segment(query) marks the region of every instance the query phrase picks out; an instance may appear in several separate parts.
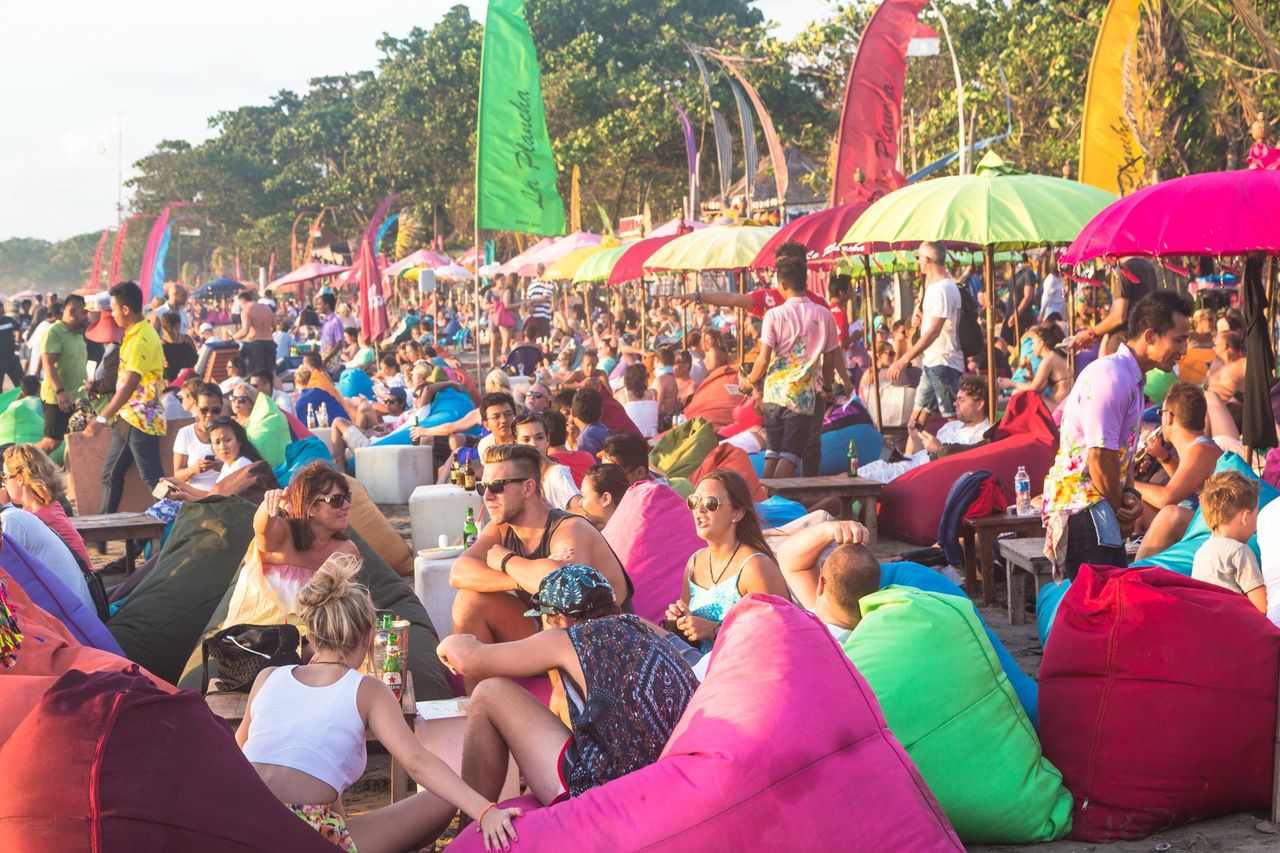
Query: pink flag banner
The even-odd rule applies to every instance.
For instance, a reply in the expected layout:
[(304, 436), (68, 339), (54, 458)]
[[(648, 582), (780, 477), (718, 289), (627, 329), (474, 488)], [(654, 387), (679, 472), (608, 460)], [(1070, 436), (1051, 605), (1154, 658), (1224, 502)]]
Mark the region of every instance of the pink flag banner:
[(150, 232), (144, 252), (138, 284), (142, 291), (144, 307), (151, 297), (152, 282), (156, 260), (160, 246), (169, 226), (170, 209), (167, 205), (159, 215)]
[(98, 292), (101, 288), (101, 279), (102, 265), (105, 246), (111, 229), (106, 227), (103, 231), (98, 242), (96, 249), (89, 279), (86, 283), (84, 289), (90, 292)]

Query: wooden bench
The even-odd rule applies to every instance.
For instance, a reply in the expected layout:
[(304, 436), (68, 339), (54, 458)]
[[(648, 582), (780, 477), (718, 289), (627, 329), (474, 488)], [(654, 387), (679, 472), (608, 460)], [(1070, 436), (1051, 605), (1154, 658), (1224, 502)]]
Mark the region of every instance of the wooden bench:
[(226, 380), (229, 376), (229, 363), (235, 357), (240, 355), (240, 347), (226, 347), (212, 350), (206, 363), (203, 379), (207, 382), (218, 384)]
[(81, 536), (86, 545), (124, 540), (125, 575), (132, 574), (136, 566), (136, 558), (141, 549), (137, 543), (150, 541), (159, 542), (167, 526), (165, 522), (140, 513), (120, 512), (111, 514), (74, 516), (70, 518), (72, 525)]
[(990, 607), (994, 602), (995, 587), (994, 568), (995, 543), (1000, 536), (1007, 533), (1013, 533), (1015, 537), (1033, 536), (1044, 531), (1039, 513), (1028, 516), (1019, 516), (1011, 509), (1007, 512), (974, 519), (964, 519), (961, 524), (961, 539), (964, 555), (965, 590), (970, 597), (976, 599), (979, 575), (982, 583), (982, 604)]
[(802, 502), (806, 499), (834, 496), (841, 502), (841, 519), (854, 520), (852, 505), (855, 499), (861, 499), (861, 521), (868, 530), (870, 543), (877, 542), (877, 502), (884, 488), (884, 484), (868, 479), (839, 474), (817, 477), (800, 477), (760, 480), (761, 484), (768, 492)]
[[(243, 720), (248, 703), (249, 693), (223, 693), (211, 692), (205, 696), (206, 703), (216, 715), (229, 723), (233, 730), (237, 729)], [(414, 731), (417, 712), (412, 673), (405, 671), (400, 705), (405, 720), (411, 731)], [(390, 763), (391, 803), (405, 798), (408, 793), (408, 775), (392, 754)], [(376, 741), (371, 732), (366, 729), (366, 741)]]
[(1052, 581), (1053, 568), (1050, 562), (1043, 554), (1045, 538), (1002, 539), (997, 543), (1001, 556), (1006, 560), (1009, 625), (1022, 625), (1026, 622), (1025, 582), (1027, 574), (1034, 578), (1034, 588), (1037, 595), (1044, 584)]

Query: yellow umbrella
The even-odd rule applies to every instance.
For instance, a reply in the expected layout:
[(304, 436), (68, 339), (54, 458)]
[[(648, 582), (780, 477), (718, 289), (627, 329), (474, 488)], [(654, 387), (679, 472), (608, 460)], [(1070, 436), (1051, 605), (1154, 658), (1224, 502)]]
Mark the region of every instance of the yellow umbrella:
[(703, 271), (740, 269), (748, 267), (768, 240), (779, 228), (768, 226), (725, 225), (698, 229), (675, 239), (658, 249), (644, 264), (645, 269)]
[(618, 247), (617, 241), (607, 238), (599, 244), (580, 248), (568, 253), (556, 261), (544, 272), (543, 279), (555, 281), (571, 281), (582, 264), (589, 258), (597, 253)]

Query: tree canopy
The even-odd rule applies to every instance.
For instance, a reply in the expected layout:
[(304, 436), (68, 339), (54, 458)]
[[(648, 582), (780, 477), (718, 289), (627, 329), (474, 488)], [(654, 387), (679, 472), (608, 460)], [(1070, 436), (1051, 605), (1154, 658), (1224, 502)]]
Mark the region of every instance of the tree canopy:
[[(483, 27), (459, 4), (432, 27), (381, 38), (376, 69), (313, 79), (305, 93), (279, 91), (263, 103), (218, 113), (209, 119), (212, 137), (198, 144), (163, 139), (135, 167), (130, 208), (154, 215), (169, 201), (199, 202), (183, 210), (201, 234), (182, 238), (180, 258), (169, 252), (167, 278), (228, 273), (237, 256), (251, 270), (275, 256), (277, 274), (287, 267), (294, 217), (331, 207), (327, 236), (340, 240), (356, 234), (388, 192), (399, 192), (404, 222), (414, 222), (421, 241), (440, 237), (448, 250), (459, 250), (471, 241), (476, 106)], [(621, 0), (587, 5), (575, 0), (527, 0), (527, 13), (542, 68), (548, 125), (567, 202), (572, 167), (580, 167), (584, 226), (599, 231), (597, 205), (612, 221), (650, 206), (656, 219), (676, 214), (688, 189), (683, 136), (671, 98), (688, 110), (701, 146), (701, 191), (705, 199), (718, 184), (708, 108), (715, 105), (731, 120), (736, 180), (743, 166), (735, 109), (722, 72), (707, 93), (686, 48), (698, 44), (744, 60), (740, 66), (769, 109), (780, 135), (821, 164), (829, 162), (851, 57), (876, 2), (853, 0), (788, 39), (777, 39), (747, 0)], [(1280, 0), (1159, 0), (1148, 11), (1134, 72), (1147, 92), (1140, 123), (1153, 177), (1242, 165), (1252, 119), (1280, 108), (1280, 48), (1269, 34), (1280, 20)], [(1021, 169), (1057, 174), (1077, 160), (1085, 78), (1105, 3), (1094, 0), (957, 0), (942, 4), (965, 82), (966, 105), (976, 138), (997, 134), (1011, 118), (1014, 133), (997, 150)], [(944, 44), (941, 56), (908, 60), (902, 165), (907, 173), (955, 149), (956, 108), (951, 63)], [(98, 234), (52, 243), (18, 239), (0, 243), (0, 282), (13, 286), (75, 287), (86, 278)], [(147, 228), (139, 224), (129, 233), (124, 269), (136, 270)], [(825, 194), (826, 168), (809, 178)], [(1013, 115), (1006, 118), (1004, 73)], [(515, 248), (517, 237), (501, 234), (507, 248)], [(418, 248), (401, 239), (399, 253)], [(938, 28), (927, 8), (922, 19)]]

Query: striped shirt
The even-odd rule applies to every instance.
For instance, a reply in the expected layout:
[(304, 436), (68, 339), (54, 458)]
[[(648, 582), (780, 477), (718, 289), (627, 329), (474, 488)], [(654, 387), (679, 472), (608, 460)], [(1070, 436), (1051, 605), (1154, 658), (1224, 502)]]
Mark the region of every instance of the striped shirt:
[(549, 301), (542, 303), (537, 303), (531, 307), (530, 316), (537, 318), (550, 320), (552, 316), (552, 310), (551, 301), (553, 297), (553, 291), (551, 285), (538, 279), (533, 279), (528, 286), (526, 292), (526, 299), (545, 298)]

